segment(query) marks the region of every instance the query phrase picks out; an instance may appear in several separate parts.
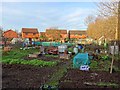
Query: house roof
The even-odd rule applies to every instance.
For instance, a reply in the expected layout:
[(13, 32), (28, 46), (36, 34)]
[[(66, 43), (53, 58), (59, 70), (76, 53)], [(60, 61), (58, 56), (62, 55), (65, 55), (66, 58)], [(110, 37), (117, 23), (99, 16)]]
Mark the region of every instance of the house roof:
[(11, 29), (3, 32), (5, 33), (10, 31), (14, 32), (16, 32)]
[(78, 35), (82, 34), (86, 35), (88, 33), (84, 30), (85, 31), (81, 30), (69, 30), (70, 34), (78, 34)]
[(61, 34), (67, 34), (67, 30), (59, 30)]
[(22, 28), (22, 32), (24, 33), (28, 32), (29, 33), (38, 33), (38, 29), (36, 28)]
[(45, 34), (45, 32), (40, 32), (40, 34)]
[(63, 34), (67, 34), (67, 30), (59, 29), (46, 29), (46, 33), (49, 34), (58, 33)]
[[(17, 32), (12, 30), (12, 29), (5, 31), (3, 34), (4, 37), (11, 38), (18, 38), (18, 33)], [(14, 34), (13, 35), (13, 33), (14, 33)]]
[(43, 32), (40, 32), (40, 35), (45, 35), (47, 33)]

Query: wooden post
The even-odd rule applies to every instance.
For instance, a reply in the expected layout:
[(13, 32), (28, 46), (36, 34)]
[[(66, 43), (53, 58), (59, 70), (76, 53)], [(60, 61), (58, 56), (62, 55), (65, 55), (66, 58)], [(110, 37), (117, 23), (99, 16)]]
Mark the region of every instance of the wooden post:
[(112, 73), (113, 66), (114, 58), (114, 53), (112, 56), (112, 60), (111, 64), (110, 73)]
[(112, 72), (114, 59), (115, 51), (116, 42), (114, 42), (114, 46), (113, 50), (112, 59), (110, 71), (111, 74)]

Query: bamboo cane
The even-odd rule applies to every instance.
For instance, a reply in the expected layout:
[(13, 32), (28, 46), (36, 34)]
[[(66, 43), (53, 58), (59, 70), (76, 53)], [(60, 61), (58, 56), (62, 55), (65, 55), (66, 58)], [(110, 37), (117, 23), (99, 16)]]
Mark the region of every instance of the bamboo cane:
[(112, 72), (114, 59), (115, 49), (116, 42), (114, 42), (114, 46), (113, 50), (112, 59), (110, 71), (111, 74)]

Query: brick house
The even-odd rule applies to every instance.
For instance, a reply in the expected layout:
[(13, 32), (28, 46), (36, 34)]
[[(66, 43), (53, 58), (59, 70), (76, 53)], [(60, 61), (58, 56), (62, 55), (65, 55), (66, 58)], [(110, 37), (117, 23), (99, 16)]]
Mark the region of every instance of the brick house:
[(67, 38), (67, 30), (59, 30), (62, 38), (63, 39)]
[(81, 30), (83, 31), (79, 30), (69, 30), (68, 37), (72, 39), (83, 39), (87, 37), (87, 32), (84, 30), (85, 31)]
[(14, 38), (18, 38), (18, 34), (14, 31), (10, 29), (11, 30), (8, 30), (3, 33), (3, 37), (11, 39)]
[(14, 31), (11, 29), (9, 30), (8, 30), (2, 33), (2, 41), (0, 42), (4, 43), (2, 44), (6, 46), (10, 44), (12, 39), (14, 38), (18, 38), (18, 33)]
[(22, 28), (22, 33), (21, 31), (22, 37), (23, 38), (36, 39), (40, 38), (39, 37), (39, 33), (37, 28)]
[(45, 41), (47, 40), (46, 33), (44, 32), (40, 32), (39, 36), (40, 34), (40, 40)]
[(21, 34), (23, 39), (27, 39), (25, 38), (29, 39), (30, 44), (32, 44), (32, 39), (39, 39), (39, 33), (37, 28), (22, 28), (22, 30)]
[(46, 29), (46, 37), (51, 40), (53, 41), (57, 41), (64, 40), (66, 37), (67, 39), (67, 30), (57, 29)]

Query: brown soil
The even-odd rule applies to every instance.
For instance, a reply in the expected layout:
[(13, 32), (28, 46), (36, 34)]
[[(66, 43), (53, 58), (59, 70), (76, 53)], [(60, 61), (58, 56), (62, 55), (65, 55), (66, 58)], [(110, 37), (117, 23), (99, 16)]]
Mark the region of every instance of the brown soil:
[[(99, 71), (81, 71), (77, 69), (69, 69), (66, 75), (62, 78), (61, 78), (59, 87), (62, 88), (97, 88), (101, 86), (97, 86), (96, 83), (100, 82), (104, 82), (115, 83), (119, 85), (120, 85), (120, 74), (119, 76), (120, 72), (116, 72), (111, 74), (109, 72)], [(104, 86), (102, 87), (106, 87), (108, 86)]]
[(38, 67), (27, 65), (15, 65), (3, 64), (2, 67), (2, 87), (5, 88), (38, 88), (48, 80), (50, 76), (55, 70), (53, 67)]

